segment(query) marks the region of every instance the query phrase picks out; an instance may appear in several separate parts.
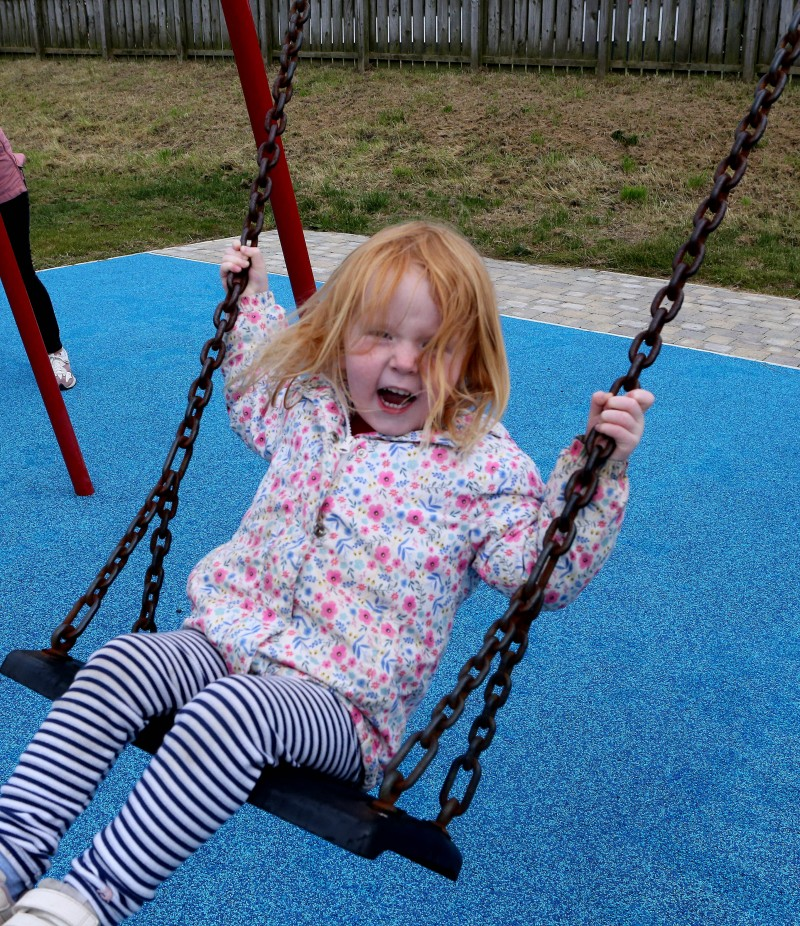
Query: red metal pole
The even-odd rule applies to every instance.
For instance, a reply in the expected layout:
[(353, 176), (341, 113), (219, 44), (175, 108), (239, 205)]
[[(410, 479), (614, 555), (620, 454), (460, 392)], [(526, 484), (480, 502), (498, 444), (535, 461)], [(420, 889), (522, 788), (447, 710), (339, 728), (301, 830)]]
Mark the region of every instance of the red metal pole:
[(41, 334), (3, 221), (0, 218), (0, 276), (28, 358), (76, 494), (80, 496), (93, 495), (94, 489), (59, 388), (55, 379)]
[[(265, 118), (273, 104), (270, 86), (248, 0), (220, 0), (223, 10), (257, 148), (266, 140)], [(281, 140), (277, 139), (281, 150), (281, 158), (271, 172), (272, 186), (270, 201), (295, 300), (298, 307), (315, 292), (316, 288), (293, 187)]]

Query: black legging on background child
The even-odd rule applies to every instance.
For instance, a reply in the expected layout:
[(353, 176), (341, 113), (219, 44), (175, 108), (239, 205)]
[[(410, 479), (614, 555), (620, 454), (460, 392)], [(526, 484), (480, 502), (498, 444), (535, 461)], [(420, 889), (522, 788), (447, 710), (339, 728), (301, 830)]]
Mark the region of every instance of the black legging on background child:
[(30, 225), (29, 194), (25, 192), (11, 200), (0, 204), (0, 215), (4, 223), (48, 354), (56, 353), (62, 349), (59, 328), (50, 296), (46, 288), (37, 275), (33, 265), (30, 247)]
[(76, 380), (72, 372), (68, 355), (61, 342), (59, 327), (48, 291), (37, 275), (33, 266), (30, 243), (30, 211), (29, 196), (22, 169), (25, 159), (23, 154), (14, 152), (4, 132), (0, 128), (0, 215), (5, 225), (50, 361), (56, 379), (61, 389), (68, 389), (75, 385)]

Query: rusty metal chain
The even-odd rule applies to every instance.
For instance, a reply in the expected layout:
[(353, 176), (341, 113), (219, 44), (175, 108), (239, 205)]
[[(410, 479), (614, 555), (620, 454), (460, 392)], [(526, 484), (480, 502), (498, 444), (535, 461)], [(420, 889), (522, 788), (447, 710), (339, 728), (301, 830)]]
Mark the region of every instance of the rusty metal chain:
[[(439, 796), (441, 810), (435, 822), (443, 827), (467, 810), (477, 789), (482, 771), (480, 755), (490, 744), (496, 731), (496, 714), (510, 696), (512, 670), (525, 653), (530, 626), (542, 610), (546, 587), (559, 558), (570, 549), (576, 533), (575, 522), (578, 512), (590, 502), (597, 488), (600, 468), (613, 452), (615, 442), (593, 430), (586, 439), (584, 464), (566, 483), (564, 508), (546, 530), (541, 553), (526, 582), (512, 596), (508, 610), (489, 628), (480, 652), (465, 663), (451, 692), (436, 704), (427, 727), (410, 735), (387, 767), (378, 802), (385, 807), (394, 804), (402, 793), (414, 785), (435, 757), (441, 735), (462, 715), (468, 695), (487, 679), (483, 706), (468, 734), (469, 748), (452, 762)], [(638, 388), (640, 373), (654, 363), (662, 345), (661, 332), (665, 324), (675, 318), (683, 303), (685, 282), (698, 271), (704, 259), (706, 240), (725, 218), (729, 194), (743, 178), (749, 154), (765, 132), (768, 112), (785, 87), (790, 69), (800, 55), (800, 8), (798, 4), (788, 30), (777, 49), (767, 73), (758, 83), (750, 111), (737, 126), (732, 147), (715, 171), (712, 191), (696, 210), (691, 235), (675, 254), (671, 279), (655, 296), (650, 308), (651, 324), (634, 338), (629, 351), (630, 369), (613, 383), (611, 393)], [(406, 776), (399, 767), (417, 745), (424, 753)], [(460, 771), (469, 776), (461, 798), (455, 797), (452, 792)], [(493, 660), (500, 655), (498, 668), (489, 676)]]
[[(216, 334), (204, 344), (200, 354), (201, 372), (189, 389), (187, 408), (162, 468), (162, 474), (106, 563), (82, 597), (78, 599), (64, 620), (52, 634), (50, 652), (66, 655), (97, 613), (105, 595), (156, 516), (160, 519), (150, 539), (151, 561), (145, 573), (141, 612), (132, 630), (156, 632), (155, 613), (164, 579), (163, 561), (170, 548), (172, 539), (169, 523), (177, 512), (179, 487), (191, 459), (203, 411), (211, 399), (213, 387), (212, 377), (225, 356), (224, 335), (232, 329), (238, 315), (238, 301), (247, 284), (248, 273), (246, 269), (237, 274), (229, 273), (226, 282), (226, 297), (217, 305), (213, 318)], [(277, 141), (286, 128), (285, 106), (292, 97), (292, 83), (303, 38), (303, 27), (311, 14), (309, 0), (295, 0), (290, 10), (290, 21), (281, 54), (279, 72), (272, 84), (273, 105), (264, 120), (268, 138), (257, 148), (258, 172), (251, 186), (247, 215), (240, 239), (242, 244), (256, 245), (264, 222), (264, 210), (273, 188), (270, 173), (279, 161), (281, 149)]]

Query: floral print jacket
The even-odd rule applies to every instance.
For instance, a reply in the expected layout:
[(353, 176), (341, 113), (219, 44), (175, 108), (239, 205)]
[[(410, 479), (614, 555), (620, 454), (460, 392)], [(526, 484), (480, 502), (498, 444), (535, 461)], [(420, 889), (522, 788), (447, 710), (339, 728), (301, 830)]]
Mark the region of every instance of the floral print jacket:
[[(352, 436), (348, 416), (327, 379), (309, 379), (295, 385), (289, 402), (270, 405), (268, 388), (261, 382), (242, 395), (230, 389), (230, 375), (246, 367), (270, 333), (288, 324), (284, 312), (267, 293), (243, 298), (238, 322), (228, 337), (223, 369), (231, 425), (248, 445), (272, 462), (232, 539), (211, 552), (192, 570), (187, 586), (193, 609), (186, 625), (203, 631), (233, 673), (301, 674), (332, 689), (350, 713), (362, 744), (366, 787), (372, 787), (401, 742), (408, 720), (426, 691), (448, 641), (457, 608), (481, 579), (508, 596), (523, 583), (536, 559), (553, 512), (560, 510), (565, 482), (578, 465), (583, 444), (577, 440), (562, 453), (547, 483), (502, 426), (497, 426), (468, 453), (459, 452), (446, 434), (424, 444), (420, 431), (393, 438), (374, 433)], [(623, 516), (628, 491), (625, 463), (606, 463), (595, 498), (577, 517), (577, 539), (550, 579), (545, 608), (558, 609), (573, 600), (597, 572), (613, 547)]]

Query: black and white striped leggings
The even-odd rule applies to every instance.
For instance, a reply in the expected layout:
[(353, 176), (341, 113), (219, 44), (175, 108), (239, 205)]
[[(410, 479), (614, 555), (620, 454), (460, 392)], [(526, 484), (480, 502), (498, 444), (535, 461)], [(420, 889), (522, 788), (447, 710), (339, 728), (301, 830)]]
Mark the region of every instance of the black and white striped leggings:
[(74, 861), (65, 880), (91, 899), (104, 926), (113, 926), (133, 914), (154, 895), (156, 888), (243, 805), (264, 767), (281, 763), (310, 767), (344, 779), (357, 780), (361, 774), (361, 753), (351, 718), (330, 691), (307, 680), (277, 676), (229, 675), (219, 655), (203, 635), (190, 629), (152, 635), (134, 633), (114, 639), (91, 657), (66, 694), (55, 703), (0, 794), (0, 850), (28, 887), (44, 873), (64, 831), (83, 810), (124, 746), (154, 717), (178, 709), (174, 725), (116, 818), (94, 838), (92, 846)]

